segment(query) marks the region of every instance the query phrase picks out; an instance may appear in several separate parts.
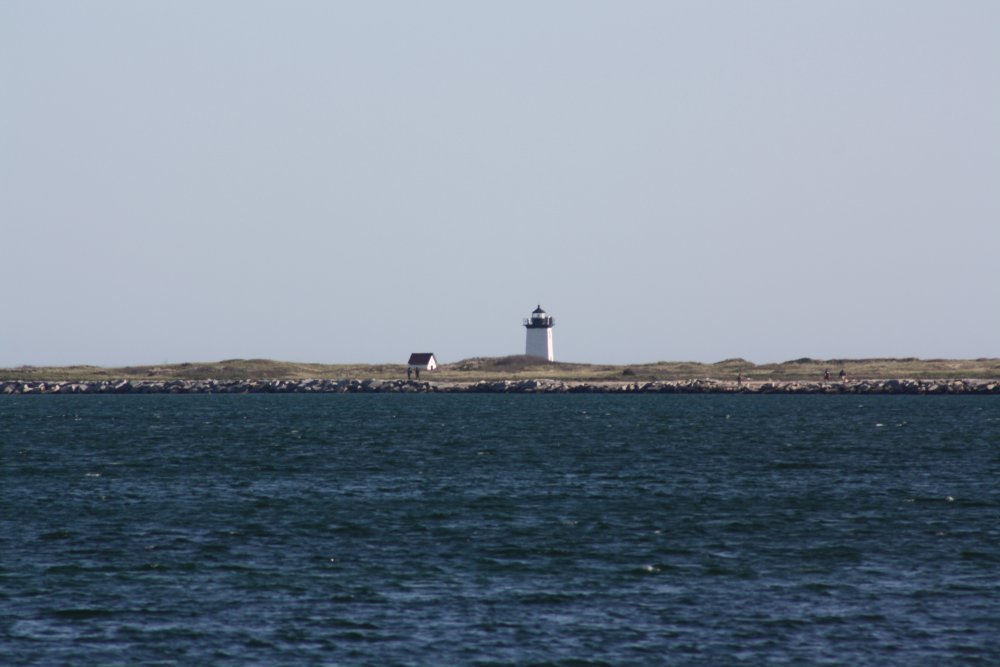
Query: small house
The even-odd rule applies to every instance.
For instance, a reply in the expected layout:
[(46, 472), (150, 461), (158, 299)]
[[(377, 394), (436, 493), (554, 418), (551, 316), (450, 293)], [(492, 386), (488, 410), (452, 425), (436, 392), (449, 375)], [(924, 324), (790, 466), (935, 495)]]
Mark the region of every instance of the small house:
[(412, 353), (409, 358), (408, 363), (409, 368), (417, 370), (425, 370), (432, 371), (436, 369), (438, 365), (434, 353)]

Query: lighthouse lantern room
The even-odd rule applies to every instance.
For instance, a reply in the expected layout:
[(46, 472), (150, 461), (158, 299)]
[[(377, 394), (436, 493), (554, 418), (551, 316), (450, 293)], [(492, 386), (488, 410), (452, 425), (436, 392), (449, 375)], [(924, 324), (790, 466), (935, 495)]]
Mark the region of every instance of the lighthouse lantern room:
[(550, 317), (539, 305), (532, 313), (530, 318), (524, 319), (523, 324), (526, 328), (526, 356), (543, 358), (549, 361), (554, 361), (552, 328), (554, 324), (554, 318)]

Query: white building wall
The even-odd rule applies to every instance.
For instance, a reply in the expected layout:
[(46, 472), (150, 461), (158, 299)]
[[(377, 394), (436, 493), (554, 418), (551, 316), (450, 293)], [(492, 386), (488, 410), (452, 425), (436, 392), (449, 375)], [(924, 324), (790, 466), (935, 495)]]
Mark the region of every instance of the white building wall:
[(528, 356), (544, 358), (548, 361), (554, 361), (552, 329), (550, 326), (546, 328), (526, 328), (526, 350), (525, 354)]

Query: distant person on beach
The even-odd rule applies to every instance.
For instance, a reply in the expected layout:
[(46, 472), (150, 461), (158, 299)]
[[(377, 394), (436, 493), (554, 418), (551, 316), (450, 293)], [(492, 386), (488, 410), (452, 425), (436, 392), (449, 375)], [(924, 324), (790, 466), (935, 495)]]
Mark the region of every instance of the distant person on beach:
[(824, 381), (828, 381), (831, 379), (830, 370), (826, 369), (824, 373), (824, 378), (823, 376)]
[(847, 375), (844, 369), (841, 369), (839, 375), (840, 381), (843, 382), (847, 380)]
[(738, 386), (741, 386), (743, 382), (743, 375), (741, 370), (738, 374), (737, 381)]
[(412, 379), (412, 367), (407, 366), (407, 375), (408, 381)]
[(420, 376), (420, 369), (421, 368), (417, 367), (413, 370), (415, 370), (415, 376), (416, 380), (419, 380)]

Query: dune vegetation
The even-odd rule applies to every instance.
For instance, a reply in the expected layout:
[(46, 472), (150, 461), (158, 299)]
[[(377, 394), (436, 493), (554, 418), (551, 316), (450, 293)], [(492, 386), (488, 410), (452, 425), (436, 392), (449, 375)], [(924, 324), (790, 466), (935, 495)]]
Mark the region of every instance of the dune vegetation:
[[(740, 373), (746, 381), (789, 380), (820, 380), (827, 368), (835, 380), (843, 369), (850, 379), (879, 379), (902, 378), (925, 379), (1000, 379), (1000, 358), (959, 360), (900, 358), (853, 359), (820, 359), (802, 358), (779, 363), (757, 364), (737, 358), (712, 363), (690, 362), (661, 362), (625, 365), (613, 365), (560, 362), (551, 363), (522, 356), (472, 358), (442, 365), (434, 372), (422, 372), (421, 379), (446, 382), (474, 382), (480, 380), (511, 380), (543, 378), (572, 382), (678, 380), (707, 378), (734, 381)], [(104, 367), (82, 365), (61, 367), (33, 366), (0, 369), (0, 380), (71, 382), (119, 379), (206, 380), (258, 379), (262, 380), (400, 378), (407, 376), (404, 364), (322, 364), (253, 359), (229, 359), (224, 361), (140, 366)]]

